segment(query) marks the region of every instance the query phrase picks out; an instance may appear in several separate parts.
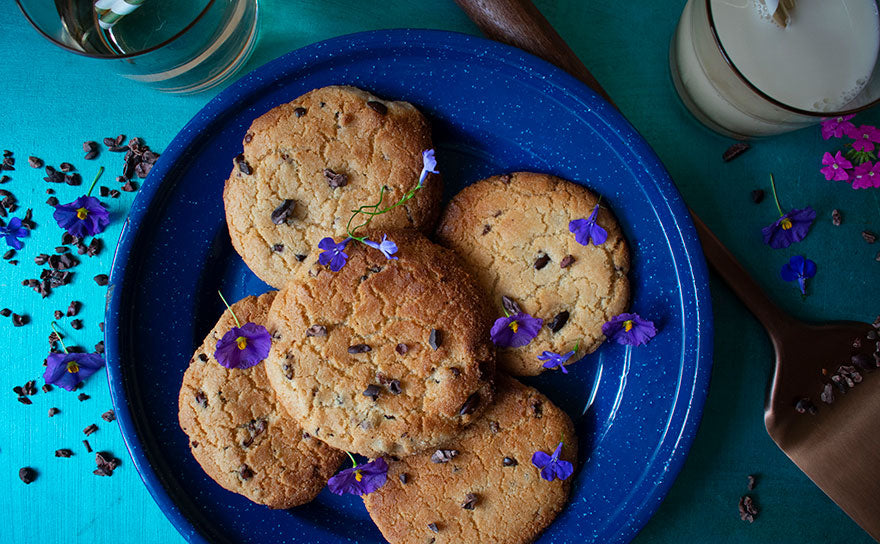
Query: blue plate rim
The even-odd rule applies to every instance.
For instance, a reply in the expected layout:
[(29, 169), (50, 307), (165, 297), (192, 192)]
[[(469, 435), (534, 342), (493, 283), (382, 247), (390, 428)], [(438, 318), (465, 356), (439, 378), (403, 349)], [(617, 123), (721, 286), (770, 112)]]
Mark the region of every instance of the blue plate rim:
[[(120, 314), (122, 293), (116, 285), (124, 285), (127, 261), (136, 243), (138, 229), (149, 213), (162, 185), (151, 181), (165, 178), (175, 164), (199, 138), (202, 131), (235, 106), (237, 101), (273, 84), (276, 74), (284, 72), (285, 67), (326, 55), (353, 41), (359, 41), (363, 46), (386, 44), (395, 39), (418, 39), (421, 43), (441, 45), (450, 41), (473, 43), (486, 54), (520, 58), (523, 67), (547, 75), (557, 87), (564, 88), (573, 94), (584, 95), (605, 122), (619, 132), (631, 132), (630, 149), (647, 164), (674, 219), (675, 232), (684, 244), (684, 252), (674, 256), (685, 259), (683, 266), (692, 272), (688, 282), (693, 292), (693, 309), (699, 328), (691, 332), (696, 339), (697, 349), (693, 381), (681, 382), (664, 437), (655, 452), (672, 436), (673, 446), (648, 494), (642, 496), (628, 522), (616, 535), (627, 543), (644, 527), (656, 511), (682, 469), (702, 418), (712, 367), (713, 322), (706, 261), (689, 211), (676, 187), (654, 151), (622, 114), (579, 80), (554, 65), (517, 48), (470, 34), (430, 29), (390, 29), (352, 33), (313, 43), (285, 54), (253, 70), (230, 85), (211, 100), (179, 131), (152, 169), (151, 176), (142, 186), (123, 225), (113, 258), (105, 308), (105, 333), (107, 376), (112, 402), (125, 445), (140, 477), (151, 496), (174, 527), (189, 543), (210, 544), (173, 500), (141, 446), (136, 426), (125, 391), (123, 367), (118, 357), (121, 335), (118, 320)], [(678, 401), (687, 400), (687, 407), (683, 414), (678, 412)], [(667, 433), (673, 427), (677, 432)]]

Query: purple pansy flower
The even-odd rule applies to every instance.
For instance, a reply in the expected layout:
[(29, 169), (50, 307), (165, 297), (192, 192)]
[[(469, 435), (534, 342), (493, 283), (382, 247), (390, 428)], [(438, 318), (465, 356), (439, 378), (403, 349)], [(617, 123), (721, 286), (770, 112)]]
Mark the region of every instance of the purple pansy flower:
[(807, 234), (812, 223), (816, 217), (816, 212), (810, 206), (803, 209), (794, 209), (789, 212), (784, 214), (772, 224), (762, 229), (763, 239), (764, 243), (769, 245), (775, 249), (785, 248), (796, 242), (803, 240)]
[(602, 245), (607, 239), (607, 231), (596, 223), (599, 206), (597, 203), (588, 219), (582, 219), (572, 220), (569, 224), (569, 228), (570, 232), (574, 233), (577, 242), (585, 246), (589, 245), (591, 241), (595, 245)]
[(18, 239), (30, 236), (29, 235), (29, 230), (23, 226), (22, 220), (17, 217), (13, 217), (6, 226), (0, 227), (0, 236), (3, 236), (8, 246), (14, 249), (19, 250), (23, 247), (23, 243)]
[(437, 163), (434, 149), (427, 149), (422, 152), (423, 162), (423, 168), (422, 168), (417, 186), (421, 187), (429, 172), (430, 173), (439, 174), (437, 167)]
[(331, 492), (340, 495), (347, 493), (362, 496), (377, 490), (385, 484), (387, 477), (388, 466), (384, 458), (380, 457), (372, 461), (359, 466), (355, 463), (353, 467), (339, 472), (328, 480), (328, 487)]
[(868, 161), (857, 166), (854, 170), (852, 180), (852, 189), (861, 189), (875, 187), (880, 187), (880, 162), (873, 164)]
[(378, 250), (389, 260), (395, 260), (399, 258), (392, 255), (398, 251), (398, 248), (395, 243), (387, 238), (387, 235), (383, 234), (383, 240), (378, 243), (367, 239), (363, 239), (363, 243), (368, 246)]
[(632, 313), (622, 313), (603, 324), (602, 329), (603, 334), (608, 338), (615, 341), (620, 344), (636, 346), (645, 344), (656, 335), (657, 331), (652, 321), (641, 318), (638, 314)]
[(59, 226), (67, 231), (71, 235), (82, 238), (103, 232), (109, 224), (109, 214), (97, 198), (88, 196), (81, 196), (71, 203), (56, 205), (53, 217)]
[(348, 256), (344, 251), (347, 244), (352, 238), (347, 238), (338, 244), (330, 237), (326, 237), (320, 240), (318, 247), (323, 251), (319, 256), (319, 263), (324, 266), (329, 265), (330, 269), (335, 272), (344, 267), (348, 260)]
[(498, 318), (493, 325), (490, 332), (491, 339), (495, 345), (506, 347), (521, 347), (527, 345), (530, 341), (536, 337), (543, 323), (542, 318), (536, 318), (524, 312), (520, 312), (510, 316)]
[(47, 356), (46, 367), (43, 376), (45, 383), (55, 385), (71, 392), (78, 384), (93, 374), (105, 365), (103, 357), (96, 353), (52, 353)]
[(558, 368), (567, 375), (568, 371), (565, 366), (565, 362), (575, 354), (575, 349), (564, 354), (560, 354), (548, 351), (545, 351), (537, 358), (542, 361), (545, 361), (542, 366), (547, 369)]
[(793, 256), (788, 263), (784, 264), (780, 271), (782, 279), (787, 282), (797, 281), (801, 292), (805, 296), (805, 284), (806, 280), (815, 276), (817, 267), (815, 262), (802, 256)]
[(552, 456), (542, 451), (536, 451), (533, 455), (532, 460), (532, 464), (541, 470), (540, 474), (542, 478), (548, 481), (552, 481), (557, 478), (560, 480), (565, 480), (573, 474), (574, 468), (571, 462), (559, 459), (564, 442), (560, 442), (556, 448)]
[(857, 151), (866, 152), (874, 151), (876, 143), (880, 142), (880, 131), (875, 126), (867, 125), (862, 125), (858, 127), (848, 127), (846, 133), (854, 141), (851, 147)]
[(849, 122), (855, 115), (844, 116), (824, 119), (821, 124), (821, 129), (822, 137), (826, 140), (833, 136), (839, 138), (845, 135), (850, 128), (855, 128), (853, 124)]
[(271, 337), (267, 329), (263, 326), (249, 322), (240, 327), (233, 327), (217, 342), (214, 356), (221, 365), (227, 368), (244, 369), (252, 367), (264, 360), (268, 356), (271, 346)]
[(828, 151), (823, 155), (822, 164), (825, 166), (819, 170), (825, 176), (827, 180), (845, 181), (849, 179), (849, 173), (847, 169), (851, 169), (853, 166), (851, 162), (844, 157), (839, 150), (833, 157)]

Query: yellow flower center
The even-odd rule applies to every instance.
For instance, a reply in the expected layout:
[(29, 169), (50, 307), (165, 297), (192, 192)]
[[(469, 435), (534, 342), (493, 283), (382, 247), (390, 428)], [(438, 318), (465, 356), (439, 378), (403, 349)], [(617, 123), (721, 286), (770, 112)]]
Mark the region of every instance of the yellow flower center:
[(356, 470), (355, 473), (355, 477), (356, 481), (361, 482), (363, 478), (362, 474), (360, 470)]
[(626, 320), (623, 325), (624, 331), (627, 332), (631, 331), (633, 327), (633, 321), (631, 320)]
[(88, 211), (86, 208), (82, 207), (78, 209), (77, 210), (77, 218), (81, 220), (82, 220), (86, 219), (88, 215)]
[(236, 342), (237, 346), (240, 350), (244, 350), (247, 346), (247, 340), (244, 336), (240, 336), (236, 338)]
[(783, 230), (788, 230), (792, 228), (792, 223), (788, 218), (784, 218), (781, 222), (780, 224)]
[(509, 326), (514, 333), (517, 333), (519, 326), (517, 321), (512, 321), (509, 325)]
[(79, 371), (79, 367), (77, 363), (75, 361), (71, 361), (67, 363), (67, 371), (71, 373), (76, 373)]

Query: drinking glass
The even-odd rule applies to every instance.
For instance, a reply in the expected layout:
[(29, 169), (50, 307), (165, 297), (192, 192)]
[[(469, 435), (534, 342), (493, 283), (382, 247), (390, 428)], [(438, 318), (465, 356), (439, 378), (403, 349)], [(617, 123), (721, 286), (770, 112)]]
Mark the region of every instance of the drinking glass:
[(227, 79), (244, 64), (253, 49), (258, 32), (258, 0), (15, 0), (22, 12), (37, 31), (57, 45), (71, 52), (113, 63), (113, 67), (128, 78), (146, 83), (165, 92), (176, 93), (195, 93), (215, 86)]

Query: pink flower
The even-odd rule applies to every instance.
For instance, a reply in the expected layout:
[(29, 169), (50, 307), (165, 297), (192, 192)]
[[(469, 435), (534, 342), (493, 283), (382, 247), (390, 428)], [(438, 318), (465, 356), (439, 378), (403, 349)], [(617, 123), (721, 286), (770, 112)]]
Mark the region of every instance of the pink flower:
[(880, 162), (873, 164), (869, 161), (861, 164), (854, 169), (852, 180), (852, 189), (861, 189), (875, 187), (880, 187)]
[(826, 140), (833, 136), (839, 138), (845, 135), (847, 130), (850, 128), (855, 128), (853, 124), (848, 121), (854, 117), (854, 115), (850, 115), (840, 117), (824, 119), (821, 124), (821, 130), (823, 138)]
[(853, 149), (864, 152), (872, 152), (875, 148), (875, 143), (880, 142), (880, 131), (875, 126), (867, 125), (862, 125), (857, 128), (853, 127), (847, 129), (847, 136), (855, 140), (852, 145)]
[(846, 181), (851, 178), (847, 169), (852, 169), (852, 163), (844, 157), (839, 150), (833, 157), (829, 152), (825, 153), (822, 159), (822, 164), (826, 166), (819, 171), (826, 176), (826, 180), (831, 180)]

